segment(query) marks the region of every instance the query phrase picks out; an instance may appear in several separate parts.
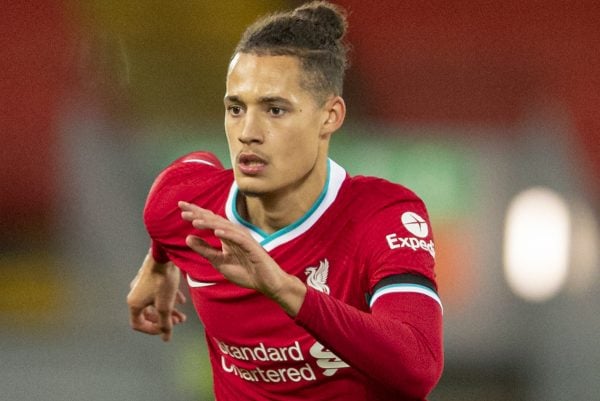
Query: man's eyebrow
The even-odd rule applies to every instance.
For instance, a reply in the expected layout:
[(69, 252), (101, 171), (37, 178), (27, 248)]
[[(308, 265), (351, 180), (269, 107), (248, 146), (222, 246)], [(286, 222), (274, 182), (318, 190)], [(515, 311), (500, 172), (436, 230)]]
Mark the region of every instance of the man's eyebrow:
[[(280, 96), (265, 96), (258, 98), (258, 103), (263, 104), (274, 104), (272, 103), (280, 104), (288, 106), (292, 106), (292, 102), (285, 98)], [(224, 102), (227, 103), (245, 104), (245, 102), (241, 100), (240, 96), (234, 95), (228, 95), (224, 97)]]
[(242, 103), (242, 102), (239, 97), (234, 95), (232, 96), (227, 95), (227, 96), (224, 97), (224, 102), (237, 103)]
[(289, 100), (283, 97), (277, 96), (266, 96), (264, 97), (260, 97), (259, 100), (260, 103), (275, 103), (289, 105), (291, 106), (292, 104)]

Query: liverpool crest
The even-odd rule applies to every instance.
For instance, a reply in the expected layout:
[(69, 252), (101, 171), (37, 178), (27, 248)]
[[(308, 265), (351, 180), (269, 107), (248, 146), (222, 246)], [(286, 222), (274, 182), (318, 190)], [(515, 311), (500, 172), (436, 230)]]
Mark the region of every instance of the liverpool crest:
[(329, 263), (327, 259), (320, 261), (320, 262), (318, 267), (309, 267), (305, 269), (305, 273), (307, 277), (306, 283), (313, 288), (326, 294), (329, 294), (330, 292), (329, 286), (326, 284), (328, 276), (329, 267)]

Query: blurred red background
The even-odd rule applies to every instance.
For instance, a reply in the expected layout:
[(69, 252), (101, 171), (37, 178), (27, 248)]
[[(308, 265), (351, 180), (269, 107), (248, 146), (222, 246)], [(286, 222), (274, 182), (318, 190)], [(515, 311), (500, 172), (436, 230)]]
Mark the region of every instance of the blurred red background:
[[(600, 182), (600, 67), (600, 3), (593, 1), (567, 2), (556, 0), (541, 2), (504, 1), (399, 2), (367, 2), (359, 0), (340, 0), (350, 11), (349, 39), (353, 46), (352, 60), (353, 66), (348, 81), (348, 98), (353, 101), (356, 114), (384, 121), (400, 122), (476, 124), (509, 126), (519, 120), (529, 108), (549, 99), (562, 105), (571, 117), (578, 161), (588, 182), (589, 195), (598, 205)], [(81, 25), (74, 23), (72, 9), (58, 2), (37, 1), (33, 2), (10, 2), (0, 15), (0, 94), (0, 136), (2, 140), (0, 182), (3, 189), (0, 202), (4, 240), (43, 232), (60, 196), (58, 183), (57, 120), (62, 103), (68, 94), (78, 90), (85, 78), (76, 74), (82, 34)], [(111, 96), (99, 90), (95, 97)]]

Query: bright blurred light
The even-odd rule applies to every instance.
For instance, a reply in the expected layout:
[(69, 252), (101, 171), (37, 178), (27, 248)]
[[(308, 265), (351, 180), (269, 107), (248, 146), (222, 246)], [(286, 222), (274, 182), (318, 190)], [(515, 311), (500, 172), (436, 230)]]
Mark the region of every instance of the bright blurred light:
[(506, 218), (504, 244), (504, 268), (506, 278), (510, 287), (518, 296), (531, 301), (544, 301), (557, 294), (566, 283), (569, 261), (570, 227), (570, 217), (568, 205), (560, 195), (546, 188), (536, 187), (525, 191), (516, 196), (511, 203)]

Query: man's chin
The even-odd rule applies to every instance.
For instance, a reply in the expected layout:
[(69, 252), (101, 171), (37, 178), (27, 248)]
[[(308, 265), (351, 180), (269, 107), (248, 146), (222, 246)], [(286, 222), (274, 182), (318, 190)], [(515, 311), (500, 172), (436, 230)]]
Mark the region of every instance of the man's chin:
[(238, 192), (247, 197), (259, 197), (267, 193), (267, 191), (263, 189), (258, 185), (253, 185), (249, 183), (242, 182), (238, 182)]

